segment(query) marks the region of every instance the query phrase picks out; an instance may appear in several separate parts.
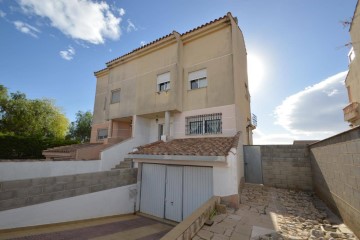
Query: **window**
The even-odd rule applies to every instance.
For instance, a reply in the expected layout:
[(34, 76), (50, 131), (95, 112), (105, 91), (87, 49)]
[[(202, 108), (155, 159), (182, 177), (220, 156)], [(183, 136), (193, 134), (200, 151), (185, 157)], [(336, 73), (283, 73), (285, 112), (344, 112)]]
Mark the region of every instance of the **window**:
[(207, 74), (206, 69), (203, 69), (201, 70), (189, 73), (188, 77), (189, 81), (189, 86), (191, 90), (200, 88), (207, 87)]
[(192, 135), (213, 134), (218, 134), (222, 133), (222, 113), (216, 113), (214, 114), (210, 114), (187, 117), (186, 118), (186, 125), (185, 127), (186, 131), (186, 135)]
[(119, 103), (120, 101), (120, 89), (116, 89), (118, 90), (113, 90), (111, 93), (111, 104), (115, 103)]
[(108, 129), (98, 129), (98, 134), (97, 139), (99, 140), (106, 139), (108, 136)]
[(349, 63), (351, 63), (355, 58), (355, 52), (353, 48), (351, 48), (350, 52), (348, 54)]
[(157, 76), (157, 91), (159, 92), (166, 91), (170, 89), (170, 72), (166, 72), (166, 73), (161, 74)]

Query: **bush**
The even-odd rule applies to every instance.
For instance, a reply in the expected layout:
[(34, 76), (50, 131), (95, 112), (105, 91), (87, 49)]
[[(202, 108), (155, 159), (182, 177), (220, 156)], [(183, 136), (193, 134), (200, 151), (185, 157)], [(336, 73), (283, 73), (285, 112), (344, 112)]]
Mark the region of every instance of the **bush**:
[(48, 148), (78, 143), (77, 141), (52, 138), (46, 138), (30, 137), (7, 135), (0, 135), (0, 159), (40, 159), (44, 158), (42, 151)]

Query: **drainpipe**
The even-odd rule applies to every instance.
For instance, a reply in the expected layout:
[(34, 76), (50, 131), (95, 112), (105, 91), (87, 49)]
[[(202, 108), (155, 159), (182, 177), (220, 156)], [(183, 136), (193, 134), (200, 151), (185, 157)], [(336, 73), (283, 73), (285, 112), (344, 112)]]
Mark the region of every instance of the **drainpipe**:
[(165, 118), (164, 131), (164, 135), (165, 137), (161, 140), (165, 141), (169, 140), (170, 134), (170, 112), (168, 111), (165, 112)]

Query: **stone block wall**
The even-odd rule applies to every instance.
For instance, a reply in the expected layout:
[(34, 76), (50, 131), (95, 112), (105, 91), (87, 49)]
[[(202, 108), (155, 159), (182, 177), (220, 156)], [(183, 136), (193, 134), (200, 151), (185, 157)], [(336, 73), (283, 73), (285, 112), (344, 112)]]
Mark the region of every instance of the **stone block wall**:
[(332, 137), (311, 145), (310, 146), (310, 155), (313, 174), (313, 183), (315, 192), (334, 212), (338, 214), (357, 236), (360, 236), (360, 126), (351, 130)]
[(205, 203), (195, 211), (189, 216), (181, 222), (164, 236), (160, 240), (191, 240), (202, 227), (209, 218), (216, 207), (216, 206), (220, 201), (220, 197), (214, 196)]
[(306, 145), (260, 145), (261, 151), (263, 178), (263, 185), (269, 186), (302, 190), (312, 190), (311, 166), (309, 158), (309, 151)]
[(0, 182), (0, 211), (32, 205), (52, 201), (76, 196), (124, 186), (136, 183), (137, 175), (137, 169), (118, 169), (116, 170), (81, 174), (60, 176), (54, 177), (38, 178)]

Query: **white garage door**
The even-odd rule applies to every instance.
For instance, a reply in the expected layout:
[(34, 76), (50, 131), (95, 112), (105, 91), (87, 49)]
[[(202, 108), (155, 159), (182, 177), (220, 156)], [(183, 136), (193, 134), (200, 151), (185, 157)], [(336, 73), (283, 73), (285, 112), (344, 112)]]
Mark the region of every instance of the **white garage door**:
[(165, 179), (166, 167), (165, 165), (151, 164), (143, 164), (142, 172), (141, 191), (140, 211), (147, 214), (162, 218), (164, 218), (164, 208), (165, 190), (164, 192), (165, 186)]
[(141, 191), (140, 202), (140, 211), (147, 214), (179, 222), (188, 216), (205, 202), (213, 196), (212, 167), (170, 166), (155, 164), (143, 164), (142, 171)]

